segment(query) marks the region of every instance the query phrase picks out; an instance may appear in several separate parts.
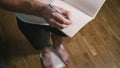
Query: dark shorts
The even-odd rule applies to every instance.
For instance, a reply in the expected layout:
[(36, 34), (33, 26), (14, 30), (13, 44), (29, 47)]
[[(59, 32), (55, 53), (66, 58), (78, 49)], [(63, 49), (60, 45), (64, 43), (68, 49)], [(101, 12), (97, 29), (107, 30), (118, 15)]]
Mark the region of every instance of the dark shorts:
[(66, 37), (66, 35), (56, 28), (50, 27), (51, 26), (39, 25), (26, 23), (22, 21), (17, 18), (17, 20), (18, 26), (21, 31), (24, 35), (29, 41), (33, 46), (35, 49), (40, 50), (45, 46), (46, 46), (49, 40), (50, 36), (50, 32), (51, 32), (57, 35), (61, 36)]

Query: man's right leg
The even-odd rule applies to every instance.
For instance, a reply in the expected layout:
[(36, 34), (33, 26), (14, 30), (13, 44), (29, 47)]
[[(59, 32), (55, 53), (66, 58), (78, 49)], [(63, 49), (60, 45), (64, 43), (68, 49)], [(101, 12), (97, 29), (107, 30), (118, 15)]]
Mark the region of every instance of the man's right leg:
[(36, 50), (38, 50), (42, 52), (43, 59), (42, 57), (43, 64), (45, 67), (46, 68), (52, 68), (52, 62), (49, 50), (48, 46), (48, 42), (50, 37), (50, 31), (42, 29), (38, 29), (37, 30), (36, 25), (25, 23), (18, 19), (17, 18), (18, 25), (21, 31), (30, 42)]

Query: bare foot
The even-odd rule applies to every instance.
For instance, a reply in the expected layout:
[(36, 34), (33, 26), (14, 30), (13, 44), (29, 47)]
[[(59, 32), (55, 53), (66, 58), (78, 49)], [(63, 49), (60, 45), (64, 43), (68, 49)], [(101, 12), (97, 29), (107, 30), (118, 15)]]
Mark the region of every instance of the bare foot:
[(50, 53), (50, 51), (51, 50), (47, 49), (45, 50), (41, 53), (41, 57), (44, 68), (53, 68), (53, 65)]
[(68, 53), (64, 48), (60, 47), (59, 48), (55, 48), (55, 50), (60, 57), (67, 66), (70, 62), (70, 58)]

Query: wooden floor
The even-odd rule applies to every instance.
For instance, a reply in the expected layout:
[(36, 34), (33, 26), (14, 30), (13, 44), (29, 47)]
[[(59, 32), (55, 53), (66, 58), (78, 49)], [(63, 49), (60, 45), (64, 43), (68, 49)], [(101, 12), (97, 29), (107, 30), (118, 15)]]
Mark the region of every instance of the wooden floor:
[[(99, 13), (95, 19), (90, 22), (83, 28), (72, 38), (65, 38), (64, 42), (63, 43), (65, 48), (69, 53), (71, 58), (71, 62), (69, 66), (65, 67), (66, 68), (120, 68), (120, 0), (107, 0), (106, 2)], [(39, 53), (33, 49), (29, 42), (26, 39), (21, 33), (17, 27), (16, 21), (13, 13), (0, 9), (0, 44), (5, 46), (5, 49), (3, 49), (5, 53), (6, 61), (8, 65), (8, 68), (42, 68), (39, 57)]]

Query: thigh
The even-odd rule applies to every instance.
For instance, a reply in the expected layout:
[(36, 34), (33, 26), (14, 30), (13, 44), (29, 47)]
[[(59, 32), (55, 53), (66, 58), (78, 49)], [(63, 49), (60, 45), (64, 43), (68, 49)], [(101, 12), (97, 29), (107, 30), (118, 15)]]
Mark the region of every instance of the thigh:
[(46, 46), (49, 40), (50, 36), (50, 31), (43, 29), (34, 28), (36, 27), (36, 26), (32, 24), (25, 23), (18, 19), (17, 18), (18, 26), (21, 31), (30, 42), (33, 46), (35, 49), (39, 50)]

